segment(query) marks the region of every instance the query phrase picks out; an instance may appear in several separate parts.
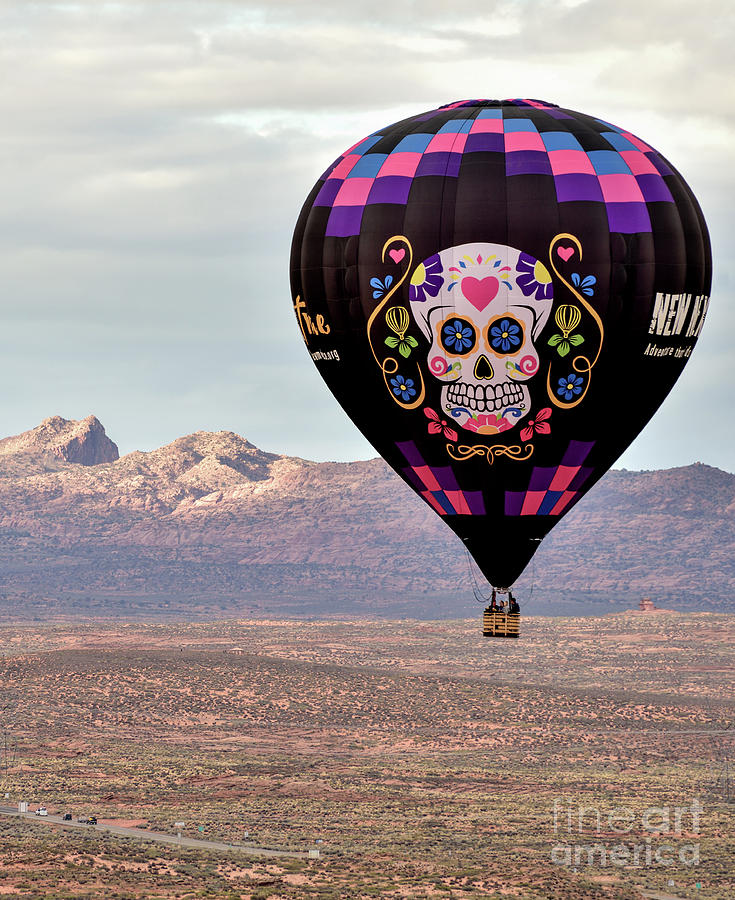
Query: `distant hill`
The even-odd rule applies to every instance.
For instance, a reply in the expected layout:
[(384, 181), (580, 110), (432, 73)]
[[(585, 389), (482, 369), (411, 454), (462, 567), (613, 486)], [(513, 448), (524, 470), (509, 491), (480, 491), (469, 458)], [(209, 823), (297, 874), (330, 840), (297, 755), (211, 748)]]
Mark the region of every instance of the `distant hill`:
[[(152, 452), (122, 456), (93, 415), (78, 423), (53, 416), (29, 432), (0, 441), (0, 614), (36, 617), (71, 614), (208, 616), (233, 613), (466, 615), (476, 609), (468, 563), (462, 544), (381, 460), (324, 464), (264, 452), (233, 432), (197, 432)], [(553, 611), (546, 601), (585, 604), (596, 611), (634, 605), (645, 594), (662, 607), (735, 610), (735, 475), (698, 464), (660, 472), (611, 471), (549, 535), (517, 588), (521, 598), (530, 598), (529, 611)]]

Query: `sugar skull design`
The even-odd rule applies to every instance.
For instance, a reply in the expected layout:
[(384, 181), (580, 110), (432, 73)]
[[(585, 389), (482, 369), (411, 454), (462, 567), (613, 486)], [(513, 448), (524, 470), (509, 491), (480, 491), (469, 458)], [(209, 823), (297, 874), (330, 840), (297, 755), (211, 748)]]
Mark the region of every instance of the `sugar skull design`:
[(536, 342), (549, 317), (553, 301), (552, 277), (543, 264), (528, 254), (510, 247), (487, 243), (470, 243), (446, 249), (419, 263), (410, 277), (409, 300), (413, 317), (429, 342), (428, 369), (441, 384), (441, 408), (458, 425), (473, 433), (491, 435), (510, 430), (530, 412), (528, 382), (540, 370)]

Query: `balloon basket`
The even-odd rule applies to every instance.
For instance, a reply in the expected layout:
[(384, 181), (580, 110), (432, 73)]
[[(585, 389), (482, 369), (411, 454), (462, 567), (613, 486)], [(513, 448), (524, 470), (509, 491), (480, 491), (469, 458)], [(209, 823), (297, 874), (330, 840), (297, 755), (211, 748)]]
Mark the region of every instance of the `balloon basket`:
[(516, 613), (511, 614), (495, 612), (485, 609), (483, 616), (483, 636), (488, 637), (513, 638), (518, 638), (520, 631), (520, 615)]

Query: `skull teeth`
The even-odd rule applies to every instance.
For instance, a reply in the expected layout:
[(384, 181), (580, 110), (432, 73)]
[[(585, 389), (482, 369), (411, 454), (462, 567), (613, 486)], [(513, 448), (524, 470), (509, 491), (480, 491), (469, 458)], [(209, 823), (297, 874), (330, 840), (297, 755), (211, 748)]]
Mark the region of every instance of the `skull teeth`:
[(518, 404), (523, 401), (523, 390), (518, 384), (505, 382), (497, 385), (475, 385), (456, 382), (448, 386), (447, 401), (452, 405), (466, 408), (473, 412), (498, 411)]

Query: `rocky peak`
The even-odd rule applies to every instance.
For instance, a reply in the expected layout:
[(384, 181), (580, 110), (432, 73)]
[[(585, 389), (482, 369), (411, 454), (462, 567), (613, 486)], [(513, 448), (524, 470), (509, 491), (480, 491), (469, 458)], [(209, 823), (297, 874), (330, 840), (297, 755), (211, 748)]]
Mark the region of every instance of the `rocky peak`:
[(0, 456), (22, 455), (50, 455), (60, 460), (87, 466), (113, 462), (120, 458), (116, 444), (107, 437), (104, 427), (93, 414), (81, 420), (67, 420), (59, 416), (53, 416), (46, 419), (37, 427), (18, 435), (0, 440)]

